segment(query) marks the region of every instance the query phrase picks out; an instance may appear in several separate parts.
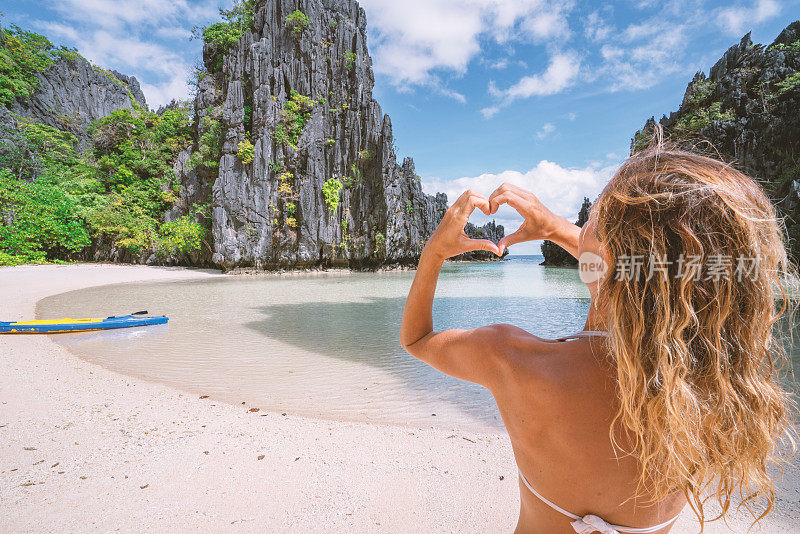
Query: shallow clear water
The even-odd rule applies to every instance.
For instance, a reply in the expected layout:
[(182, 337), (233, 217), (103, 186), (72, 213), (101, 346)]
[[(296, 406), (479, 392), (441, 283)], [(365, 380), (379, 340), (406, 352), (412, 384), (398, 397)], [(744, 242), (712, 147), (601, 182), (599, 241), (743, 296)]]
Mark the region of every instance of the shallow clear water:
[[(201, 281), (103, 286), (50, 297), (38, 303), (37, 314), (40, 318), (106, 316), (144, 310), (170, 316), (169, 325), (110, 331), (54, 335), (53, 339), (81, 357), (120, 372), (162, 382), (225, 401), (306, 415), (480, 431), (495, 431), (503, 427), (492, 396), (482, 387), (448, 377), (407, 355), (398, 344), (398, 331), (404, 302), (414, 272), (377, 273), (332, 272), (305, 274), (234, 276)], [(548, 338), (581, 330), (589, 307), (588, 292), (574, 269), (539, 266), (542, 257), (519, 257), (501, 262), (446, 264), (440, 279), (434, 304), (435, 328), (472, 327), (496, 323), (511, 323)], [(800, 342), (791, 350), (795, 373), (800, 377)]]
[[(404, 300), (412, 280), (413, 272), (359, 273), (331, 272), (307, 274), (236, 276), (201, 281), (104, 286), (50, 297), (40, 302), (36, 314), (41, 318), (106, 316), (144, 309), (171, 317), (168, 326), (56, 335), (52, 338), (79, 356), (117, 371), (171, 384), (200, 394), (257, 407), (318, 416), (426, 426), (433, 425), (477, 431), (500, 429), (502, 425), (492, 396), (480, 386), (447, 377), (404, 353), (397, 340)], [(495, 323), (511, 323), (546, 337), (581, 330), (589, 307), (588, 293), (573, 269), (540, 267), (541, 257), (522, 257), (501, 262), (446, 264), (440, 279), (434, 307), (435, 328), (472, 327)]]

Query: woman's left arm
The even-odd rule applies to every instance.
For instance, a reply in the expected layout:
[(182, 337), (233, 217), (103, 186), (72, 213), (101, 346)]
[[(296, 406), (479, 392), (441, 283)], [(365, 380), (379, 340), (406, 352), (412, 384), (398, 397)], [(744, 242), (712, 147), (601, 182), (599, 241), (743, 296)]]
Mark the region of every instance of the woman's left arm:
[(484, 196), (467, 190), (450, 208), (423, 250), (415, 277), (406, 301), (400, 333), (400, 343), (410, 354), (448, 375), (489, 386), (499, 374), (497, 341), (506, 327), (502, 324), (469, 330), (452, 329), (441, 332), (433, 332), (432, 305), (439, 273), (445, 259), (468, 251), (485, 250), (500, 254), (497, 245), (488, 240), (470, 239), (463, 230), (471, 214), (477, 207), (489, 215), (489, 202)]

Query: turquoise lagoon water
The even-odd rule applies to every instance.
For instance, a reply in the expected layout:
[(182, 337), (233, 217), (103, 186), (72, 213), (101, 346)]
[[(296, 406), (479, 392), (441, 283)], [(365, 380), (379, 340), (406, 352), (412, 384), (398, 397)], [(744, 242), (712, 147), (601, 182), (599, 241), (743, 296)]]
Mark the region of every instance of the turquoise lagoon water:
[[(328, 272), (304, 274), (232, 276), (202, 281), (111, 285), (51, 296), (38, 304), (38, 318), (104, 316), (146, 310), (171, 317), (168, 326), (59, 335), (52, 337), (78, 356), (119, 372), (169, 384), (202, 395), (251, 406), (314, 416), (425, 426), (442, 426), (477, 431), (500, 429), (502, 425), (492, 396), (482, 387), (448, 377), (407, 355), (398, 344), (398, 332), (404, 300), (413, 278), (413, 271), (373, 273)], [(553, 336), (581, 330), (589, 305), (588, 294), (574, 269), (542, 267), (540, 255), (487, 263), (446, 263), (440, 278), (434, 308), (435, 328), (472, 327), (495, 323), (511, 323), (543, 336)]]
[[(480, 386), (447, 377), (406, 354), (398, 344), (398, 331), (405, 297), (412, 281), (413, 271), (372, 273), (328, 272), (302, 274), (230, 276), (201, 281), (116, 285), (92, 288), (50, 297), (40, 302), (36, 314), (41, 318), (105, 316), (144, 310), (171, 317), (168, 325), (135, 329), (57, 335), (52, 338), (80, 357), (119, 372), (161, 382), (214, 399), (272, 410), (322, 417), (493, 432), (503, 428), (493, 397)], [(513, 257), (502, 262), (446, 264), (440, 277), (434, 307), (435, 328), (472, 327), (496, 323), (512, 323), (540, 336), (553, 337), (582, 330), (589, 304), (588, 294), (575, 269), (540, 266), (541, 256)], [(796, 372), (800, 370), (800, 349), (792, 353)]]

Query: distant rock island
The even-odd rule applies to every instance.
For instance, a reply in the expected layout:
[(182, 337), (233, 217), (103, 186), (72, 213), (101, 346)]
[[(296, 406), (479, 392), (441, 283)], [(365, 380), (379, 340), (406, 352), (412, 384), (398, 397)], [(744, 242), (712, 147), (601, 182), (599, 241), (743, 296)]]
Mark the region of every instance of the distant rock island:
[[(573, 267), (578, 265), (578, 260), (558, 245), (546, 239), (542, 244), (541, 249), (544, 260), (540, 265), (549, 266)], [(577, 217), (575, 224), (581, 228), (588, 220), (591, 207), (591, 203), (589, 199), (585, 197)]]
[[(482, 226), (478, 226), (468, 222), (464, 229), (467, 236), (473, 239), (488, 239), (496, 244), (505, 236), (505, 231), (503, 225), (498, 225), (494, 220)], [(479, 250), (462, 254), (453, 258), (453, 260), (472, 261), (491, 261), (499, 259), (494, 253), (487, 251)], [(507, 248), (503, 254), (504, 257), (509, 254)]]
[[(0, 54), (19, 65), (20, 79), (0, 89), (0, 171), (0, 215), (29, 211), (33, 216), (49, 216), (39, 199), (52, 193), (60, 200), (56, 224), (48, 235), (38, 235), (36, 225), (16, 230), (24, 234), (0, 251), (0, 264), (82, 259), (157, 264), (211, 265), (227, 270), (241, 267), (267, 269), (339, 266), (360, 269), (413, 264), (447, 208), (446, 194), (425, 195), (411, 157), (398, 164), (390, 118), (373, 98), (374, 75), (366, 41), (366, 15), (355, 0), (311, 0), (301, 5), (289, 0), (272, 0), (264, 2), (244, 2), (222, 13), (223, 21), (198, 30), (203, 42), (203, 67), (196, 72), (196, 95), (192, 103), (175, 102), (155, 112), (149, 110), (136, 79), (92, 65), (73, 50), (53, 46), (45, 37), (13, 27), (1, 29)], [(499, 241), (504, 227), (491, 224), (470, 231)], [(16, 180), (24, 180), (24, 195), (14, 194)]]

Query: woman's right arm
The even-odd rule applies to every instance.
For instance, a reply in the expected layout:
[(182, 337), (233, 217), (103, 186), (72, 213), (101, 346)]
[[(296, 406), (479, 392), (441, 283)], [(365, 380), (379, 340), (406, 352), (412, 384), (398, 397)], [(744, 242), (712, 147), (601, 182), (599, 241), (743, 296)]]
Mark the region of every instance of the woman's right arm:
[(524, 220), (519, 229), (513, 233), (505, 237), (497, 244), (501, 255), (509, 245), (522, 242), (545, 239), (552, 241), (563, 248), (577, 259), (580, 228), (564, 218), (553, 213), (541, 203), (535, 195), (529, 191), (507, 183), (495, 190), (489, 198), (490, 213), (495, 214), (501, 205), (507, 203), (521, 214)]

